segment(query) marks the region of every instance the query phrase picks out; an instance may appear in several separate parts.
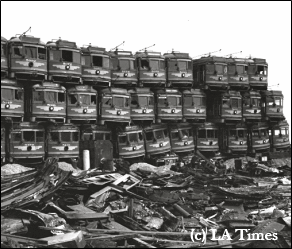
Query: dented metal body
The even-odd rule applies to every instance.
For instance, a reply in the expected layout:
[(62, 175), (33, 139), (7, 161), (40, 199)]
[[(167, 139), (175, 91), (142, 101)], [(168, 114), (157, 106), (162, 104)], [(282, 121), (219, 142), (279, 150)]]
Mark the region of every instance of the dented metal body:
[(13, 37), (8, 41), (9, 57), (9, 77), (14, 78), (18, 80), (27, 80), (32, 82), (41, 81), (47, 79), (47, 52), (46, 45), (39, 38), (25, 35), (22, 35), (18, 37)]
[(111, 76), (110, 57), (109, 53), (105, 51), (105, 48), (94, 46), (89, 45), (88, 47), (81, 47), (81, 56), (82, 72), (82, 76), (83, 84), (87, 84), (92, 85), (99, 87), (111, 87)]
[(164, 62), (165, 57), (160, 54), (162, 53), (158, 52), (152, 52), (145, 50), (147, 51), (142, 52), (138, 52), (135, 54), (137, 66), (138, 68), (138, 76), (139, 86), (154, 87), (161, 87), (166, 86), (166, 75), (165, 60)]
[(47, 42), (46, 46), (48, 51), (48, 80), (58, 83), (62, 83), (79, 84), (82, 82), (81, 75), (82, 77), (81, 66), (81, 51), (74, 41), (72, 42), (60, 39), (56, 41)]
[(24, 91), (23, 87), (18, 84), (15, 80), (11, 79), (1, 79), (1, 118), (3, 117), (15, 121), (20, 122), (18, 121), (23, 121), (24, 115)]
[(84, 85), (79, 85), (67, 89), (67, 121), (73, 122), (75, 121), (82, 122), (89, 122), (96, 123), (97, 117), (97, 112), (98, 100), (97, 91), (92, 88), (92, 86)]
[(194, 87), (202, 89), (219, 90), (227, 90), (229, 89), (227, 69), (227, 59), (223, 57), (208, 56), (210, 57), (202, 57), (198, 59), (193, 60)]
[(8, 54), (7, 43), (7, 39), (5, 39), (5, 38), (1, 36), (1, 79), (4, 78), (6, 78), (8, 75)]
[(59, 122), (64, 123), (66, 119), (66, 88), (56, 83), (46, 82), (42, 82), (42, 83), (34, 85), (30, 87), (26, 88), (25, 103), (25, 111), (28, 118), (32, 121), (41, 121), (54, 120)]
[(163, 56), (165, 57), (167, 78), (166, 76), (167, 82), (167, 87), (190, 88), (193, 86), (193, 77), (192, 64), (192, 60), (188, 53), (182, 53), (174, 51), (170, 52), (172, 53), (165, 53)]

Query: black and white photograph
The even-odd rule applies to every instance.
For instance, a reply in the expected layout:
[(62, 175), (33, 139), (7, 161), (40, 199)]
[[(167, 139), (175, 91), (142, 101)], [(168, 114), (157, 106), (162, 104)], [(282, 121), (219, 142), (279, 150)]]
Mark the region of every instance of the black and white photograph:
[(291, 248), (291, 1), (1, 1), (1, 248)]

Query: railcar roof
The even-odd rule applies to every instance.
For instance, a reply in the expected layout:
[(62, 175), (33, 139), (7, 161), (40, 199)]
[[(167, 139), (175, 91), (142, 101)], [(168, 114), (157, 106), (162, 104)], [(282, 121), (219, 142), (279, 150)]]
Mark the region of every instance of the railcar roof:
[(138, 58), (154, 58), (165, 59), (165, 57), (161, 55), (161, 52), (145, 51), (141, 52), (136, 52), (135, 57)]
[(12, 43), (25, 43), (41, 45), (45, 46), (45, 43), (40, 40), (41, 39), (36, 37), (25, 35), (17, 37), (11, 37), (11, 39), (7, 42)]
[(188, 55), (190, 54), (186, 53), (177, 52), (174, 51), (170, 53), (165, 53), (162, 55), (166, 58), (173, 59), (188, 59), (192, 60), (192, 58)]
[(223, 57), (211, 56), (207, 56), (209, 57), (201, 57), (200, 59), (196, 59), (192, 61), (196, 64), (200, 64), (215, 63), (227, 63), (227, 58)]
[(76, 44), (76, 42), (66, 41), (68, 40), (62, 40), (60, 39), (56, 41), (50, 41), (46, 43), (46, 46), (54, 47), (67, 48), (75, 49), (80, 50), (80, 49)]

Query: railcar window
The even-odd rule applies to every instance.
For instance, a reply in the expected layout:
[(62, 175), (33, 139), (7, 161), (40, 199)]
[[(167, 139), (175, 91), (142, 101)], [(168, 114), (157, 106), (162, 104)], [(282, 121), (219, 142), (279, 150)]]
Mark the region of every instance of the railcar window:
[(244, 130), (238, 130), (238, 137), (243, 138), (244, 136)]
[(7, 57), (7, 48), (6, 44), (1, 44), (1, 56), (5, 57), (6, 55)]
[(184, 105), (185, 107), (189, 107), (193, 106), (193, 97), (191, 96), (184, 96)]
[(71, 104), (76, 104), (77, 102), (78, 97), (77, 94), (71, 94), (69, 95), (70, 103)]
[(289, 130), (290, 129), (286, 128), (285, 127), (286, 135), (289, 135)]
[(267, 67), (266, 66), (258, 65), (257, 68), (257, 73), (261, 75), (267, 75)]
[(172, 131), (171, 134), (171, 138), (174, 140), (178, 140), (179, 139), (179, 135), (178, 131)]
[(138, 134), (136, 133), (129, 133), (128, 135), (128, 139), (130, 143), (133, 142), (138, 142)]
[(70, 142), (71, 140), (71, 132), (60, 132), (61, 134), (61, 141), (66, 142)]
[(97, 101), (97, 99), (96, 95), (90, 95), (91, 101), (91, 105), (96, 105)]
[(57, 103), (57, 92), (53, 92), (45, 91), (44, 94), (46, 103)]
[(121, 59), (119, 61), (119, 65), (122, 71), (123, 70), (129, 70), (134, 68), (133, 63), (133, 61)]
[(213, 74), (215, 70), (215, 65), (211, 64), (207, 64), (206, 67), (206, 73), (209, 74)]
[(155, 137), (157, 140), (160, 139), (164, 139), (163, 130), (156, 130), (155, 132), (154, 130)]
[(122, 97), (116, 97), (116, 95), (113, 99), (113, 102), (114, 106), (120, 107), (124, 107), (124, 98)]
[(285, 135), (286, 135), (286, 131), (283, 127), (281, 130), (280, 128), (280, 134)]
[(263, 137), (265, 137), (267, 135), (267, 131), (265, 129), (261, 129), (260, 131), (260, 135)]
[(36, 131), (36, 142), (44, 142), (44, 132), (42, 131)]
[(187, 70), (187, 62), (185, 61), (178, 61), (178, 66), (179, 70)]
[(60, 60), (62, 57), (62, 51), (58, 50), (50, 50), (50, 60), (59, 61), (60, 61)]
[(255, 98), (251, 98), (251, 102), (252, 106), (259, 107), (260, 105), (260, 99)]
[(177, 105), (180, 106), (182, 105), (181, 97), (177, 97)]
[(168, 105), (168, 101), (166, 97), (161, 98), (160, 96), (158, 99), (158, 106), (161, 107), (167, 107)]
[(118, 70), (118, 59), (116, 58), (112, 58), (111, 61), (112, 68), (115, 70)]
[(218, 130), (214, 130), (215, 132), (215, 138), (218, 138)]
[(253, 130), (252, 133), (253, 136), (255, 137), (259, 137), (259, 131), (257, 130)]
[(79, 98), (79, 102), (82, 104), (89, 105), (91, 104), (90, 100), (91, 102), (91, 96), (87, 94), (79, 94), (78, 96)]
[(125, 98), (125, 107), (128, 107), (129, 105), (129, 98)]
[(202, 102), (202, 98), (200, 97), (195, 97), (193, 98), (194, 104), (194, 106), (199, 106), (203, 103), (200, 102)]
[(168, 133), (167, 129), (165, 129), (163, 130), (164, 134), (164, 137), (167, 138), (168, 138)]
[(149, 132), (145, 132), (146, 140), (149, 141), (153, 141), (154, 135), (153, 137), (153, 132), (151, 131), (147, 131)]
[(103, 133), (101, 133), (97, 132), (99, 133), (94, 133), (95, 135), (95, 140), (104, 140), (103, 137), (104, 139)]
[(23, 99), (23, 91), (21, 90), (14, 90), (15, 96), (14, 95), (15, 99), (15, 100), (20, 101), (24, 100)]
[(72, 141), (74, 142), (78, 142), (79, 140), (79, 132), (72, 132)]
[(138, 132), (138, 137), (139, 141), (143, 141), (143, 136), (142, 132)]
[(12, 139), (11, 137), (12, 141), (19, 142), (21, 141), (21, 132), (13, 132), (11, 133), (12, 137)]
[(198, 132), (198, 138), (206, 138), (206, 130), (202, 129), (199, 129)]
[(138, 96), (132, 96), (131, 99), (131, 107), (134, 108), (138, 108), (139, 106), (138, 100)]
[(35, 131), (23, 131), (23, 138), (24, 142), (35, 142)]
[(188, 64), (188, 68), (186, 69), (191, 70), (192, 70), (192, 63), (193, 62), (189, 61), (186, 63)]
[(269, 132), (269, 136), (273, 135), (272, 134), (272, 131), (271, 130), (267, 131)]
[(223, 74), (224, 70), (223, 72), (224, 69), (224, 66), (219, 64), (215, 64), (215, 72), (218, 74)]
[(231, 98), (231, 106), (234, 108), (239, 108), (241, 106), (240, 103), (239, 99)]
[(47, 49), (43, 48), (38, 47), (38, 58), (44, 60), (46, 60), (46, 50)]
[(5, 137), (5, 133), (2, 129), (1, 131), (1, 141), (4, 141)]
[(127, 139), (126, 135), (120, 135), (118, 136), (119, 138), (119, 144), (126, 144), (127, 140)]
[(91, 57), (88, 55), (84, 55), (82, 56), (81, 57), (81, 64), (85, 66), (91, 66)]
[(230, 130), (229, 133), (231, 137), (233, 137), (237, 136), (237, 134), (236, 130)]
[(148, 64), (150, 64), (148, 60), (146, 59), (142, 59), (141, 62), (141, 69), (144, 70), (149, 70), (150, 69), (150, 65)]
[(60, 141), (59, 136), (59, 132), (50, 132), (50, 141), (55, 142), (59, 142)]
[(41, 102), (45, 100), (44, 97), (44, 92), (42, 91), (34, 91), (33, 94), (33, 100), (36, 101), (41, 101)]
[(112, 104), (112, 97), (103, 97), (102, 100), (102, 104), (106, 106), (111, 106)]
[(79, 52), (73, 52), (73, 61), (71, 62), (79, 64), (81, 63), (81, 56)]
[(228, 74), (233, 75), (235, 74), (236, 70), (236, 69), (235, 65), (229, 65), (228, 68)]
[(282, 106), (282, 99), (278, 98), (275, 99), (275, 104), (278, 106)]
[(148, 99), (148, 105), (150, 106), (154, 106), (154, 97), (153, 96), (149, 96)]
[(176, 106), (177, 104), (177, 97), (170, 97), (169, 95), (168, 100), (168, 102), (170, 106)]
[(159, 61), (157, 60), (150, 60), (149, 64), (151, 65), (149, 65), (151, 70), (159, 70)]
[(105, 133), (105, 140), (111, 140), (111, 134), (109, 133)]
[(229, 108), (230, 106), (230, 99), (222, 99), (222, 106), (226, 108)]
[(277, 136), (281, 134), (280, 131), (281, 130), (276, 129), (278, 130), (274, 130), (274, 135)]
[(160, 70), (165, 70), (165, 62), (162, 60), (158, 61), (160, 62)]
[(1, 100), (8, 101), (12, 101), (13, 99), (13, 90), (11, 89), (5, 89), (1, 88)]
[(256, 70), (256, 66), (254, 65), (249, 65), (248, 68), (248, 74), (255, 74)]
[(84, 133), (83, 136), (83, 140), (86, 141), (93, 140), (93, 137), (91, 133)]
[(214, 130), (207, 130), (207, 138), (214, 138), (214, 132), (215, 134)]
[(58, 92), (58, 103), (65, 103), (65, 93), (62, 92)]
[(27, 58), (37, 58), (37, 47), (35, 47), (25, 46), (24, 48), (25, 54)]
[(103, 67), (105, 68), (109, 68), (110, 66), (110, 59), (105, 57), (103, 57)]
[(23, 47), (21, 46), (14, 46), (13, 49), (13, 57), (16, 58), (22, 58), (23, 54), (24, 56), (23, 51)]
[(237, 65), (237, 73), (240, 74), (244, 74), (245, 72), (244, 66), (242, 65)]
[(181, 131), (182, 137), (184, 138), (188, 138), (190, 134), (189, 135), (189, 130), (185, 129), (184, 129), (182, 130)]
[(139, 96), (139, 103), (140, 107), (144, 107), (147, 106), (148, 102), (148, 98), (145, 96)]
[(175, 61), (168, 61), (168, 69), (171, 71), (176, 71), (178, 66), (177, 62)]
[(103, 66), (103, 62), (102, 64), (103, 60), (103, 57), (99, 56), (92, 56), (92, 60), (93, 66), (102, 67)]

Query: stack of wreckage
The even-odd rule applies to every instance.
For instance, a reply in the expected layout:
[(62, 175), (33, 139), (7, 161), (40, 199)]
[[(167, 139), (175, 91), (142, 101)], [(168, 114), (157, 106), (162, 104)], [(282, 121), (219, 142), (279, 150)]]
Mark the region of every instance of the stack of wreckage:
[(114, 161), (115, 171), (109, 172), (96, 169), (84, 170), (74, 169), (72, 166), (65, 168), (54, 158), (48, 158), (43, 166), (37, 169), (28, 169), (24, 172), (11, 174), (4, 170), (17, 167), (9, 164), (1, 167), (1, 247), (12, 248), (16, 247), (31, 248), (110, 248), (162, 248), (223, 248), (254, 247), (286, 248), (291, 247), (291, 183), (290, 178), (291, 158), (273, 159), (266, 165), (256, 162), (253, 158), (243, 157), (238, 164), (234, 159), (226, 160), (222, 168), (198, 159), (194, 165), (155, 167), (145, 163), (136, 163), (131, 165), (120, 158)]

